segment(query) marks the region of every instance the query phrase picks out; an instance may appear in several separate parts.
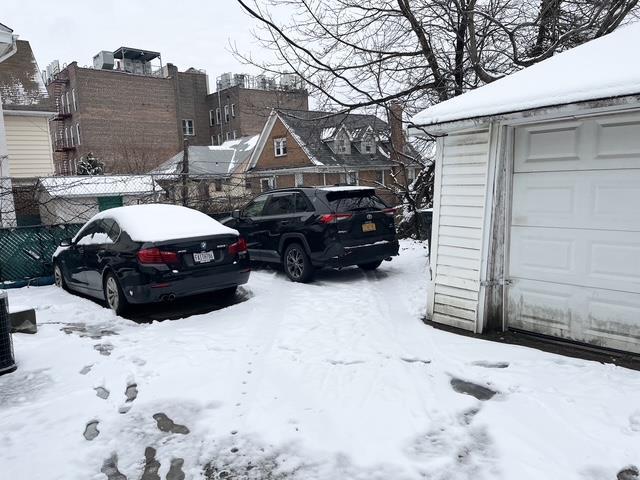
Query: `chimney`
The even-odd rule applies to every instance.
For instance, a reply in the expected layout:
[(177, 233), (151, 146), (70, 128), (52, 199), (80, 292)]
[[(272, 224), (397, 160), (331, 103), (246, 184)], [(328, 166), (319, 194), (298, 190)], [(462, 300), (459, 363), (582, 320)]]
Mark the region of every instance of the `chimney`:
[(401, 103), (397, 101), (393, 101), (388, 108), (388, 121), (390, 128), (390, 136), (392, 148), (391, 159), (395, 162), (401, 162), (405, 159), (400, 153), (404, 153), (405, 143), (405, 138), (403, 128), (403, 107)]

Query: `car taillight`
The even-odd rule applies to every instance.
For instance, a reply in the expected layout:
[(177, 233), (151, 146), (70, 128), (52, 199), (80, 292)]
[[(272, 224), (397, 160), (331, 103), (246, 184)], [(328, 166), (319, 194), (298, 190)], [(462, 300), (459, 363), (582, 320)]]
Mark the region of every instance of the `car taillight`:
[(229, 254), (233, 255), (246, 253), (248, 249), (246, 240), (244, 238), (240, 237), (237, 242), (233, 243), (234, 244), (229, 245), (228, 250)]
[(178, 263), (178, 257), (177, 253), (173, 252), (166, 251), (162, 251), (158, 248), (141, 249), (137, 254), (138, 261), (143, 264), (171, 264)]
[(324, 224), (337, 223), (338, 221), (347, 220), (351, 218), (352, 218), (352, 214), (337, 213), (335, 214), (325, 214), (320, 216), (319, 221)]
[(383, 209), (382, 212), (387, 215), (392, 217), (395, 215), (396, 211), (396, 209), (394, 208), (385, 208), (387, 209)]

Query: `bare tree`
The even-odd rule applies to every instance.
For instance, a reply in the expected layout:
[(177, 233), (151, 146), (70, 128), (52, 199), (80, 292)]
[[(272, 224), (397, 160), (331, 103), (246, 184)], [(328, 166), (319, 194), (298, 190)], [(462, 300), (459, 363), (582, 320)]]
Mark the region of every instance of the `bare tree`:
[[(634, 19), (638, 12), (638, 0), (286, 0), (237, 0), (244, 10), (257, 21), (256, 36), (264, 48), (274, 50), (276, 61), (256, 62), (250, 53), (235, 51), (237, 57), (267, 72), (295, 72), (306, 82), (320, 107), (342, 113), (360, 109), (386, 113), (392, 102), (400, 101), (409, 114), (433, 104), (446, 100), (548, 58), (557, 53), (611, 32), (624, 22)], [(432, 185), (421, 186), (422, 181), (431, 182), (433, 177), (428, 170), (409, 186), (399, 178), (393, 188), (411, 210), (430, 205)], [(400, 154), (396, 160), (401, 171), (410, 163), (421, 162), (426, 169), (432, 168), (432, 162), (427, 159), (408, 158), (398, 145), (392, 145)]]

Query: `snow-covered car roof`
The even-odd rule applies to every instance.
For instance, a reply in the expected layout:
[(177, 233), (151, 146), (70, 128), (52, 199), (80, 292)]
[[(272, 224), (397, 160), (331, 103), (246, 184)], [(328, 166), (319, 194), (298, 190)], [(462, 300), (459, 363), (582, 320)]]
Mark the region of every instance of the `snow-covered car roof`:
[(332, 186), (328, 187), (319, 187), (320, 190), (332, 192), (355, 191), (375, 191), (375, 187), (355, 186)]
[(113, 219), (130, 236), (133, 241), (142, 242), (159, 242), (178, 239), (227, 234), (239, 235), (238, 231), (225, 226), (202, 212), (182, 206), (158, 204), (146, 204), (113, 208), (99, 213), (93, 217), (90, 221), (98, 219)]
[(477, 89), (433, 106), (415, 115), (411, 122), (419, 127), (454, 121), (585, 101), (629, 95), (640, 93), (640, 62), (636, 61), (638, 44), (640, 40), (640, 22), (620, 28), (612, 33), (556, 55), (546, 60)]

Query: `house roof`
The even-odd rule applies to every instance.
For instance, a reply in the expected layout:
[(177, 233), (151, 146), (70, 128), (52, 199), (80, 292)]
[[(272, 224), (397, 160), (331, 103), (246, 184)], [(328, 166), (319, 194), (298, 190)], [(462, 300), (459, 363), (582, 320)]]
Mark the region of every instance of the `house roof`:
[[(229, 140), (218, 146), (189, 146), (189, 171), (190, 175), (227, 175), (232, 173), (235, 169), (249, 158), (258, 140), (258, 135), (250, 137), (244, 137), (234, 140)], [(183, 152), (181, 151), (155, 169), (153, 173), (172, 174), (176, 174), (182, 171)]]
[(3, 110), (21, 110), (51, 112), (56, 111), (47, 92), (29, 42), (22, 40), (17, 40), (17, 52), (0, 64), (0, 96), (2, 100)]
[(45, 177), (39, 180), (38, 189), (45, 191), (52, 197), (95, 197), (117, 195), (147, 195), (162, 192), (162, 188), (156, 183), (151, 175), (98, 175), (94, 176)]
[(637, 45), (640, 40), (640, 21), (618, 29), (612, 33), (556, 55), (539, 63), (472, 91), (433, 106), (415, 115), (412, 120), (413, 125), (423, 126), (539, 108), (636, 94), (640, 93), (640, 64), (637, 60)]
[[(277, 110), (277, 114), (290, 133), (309, 157), (314, 164), (325, 166), (382, 166), (390, 164), (390, 153), (389, 128), (388, 124), (374, 115), (360, 114), (337, 114), (329, 112), (315, 111), (285, 110)], [(348, 132), (352, 143), (351, 154), (338, 154), (333, 151), (330, 144), (337, 133), (344, 129)], [(359, 142), (369, 129), (378, 139), (378, 147), (373, 154), (361, 152)]]

